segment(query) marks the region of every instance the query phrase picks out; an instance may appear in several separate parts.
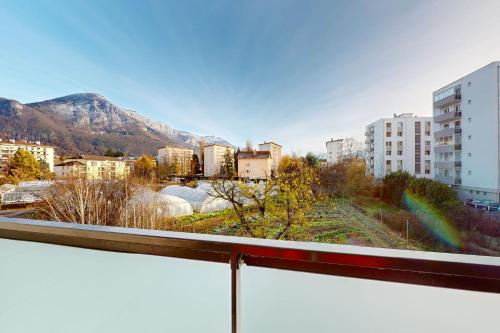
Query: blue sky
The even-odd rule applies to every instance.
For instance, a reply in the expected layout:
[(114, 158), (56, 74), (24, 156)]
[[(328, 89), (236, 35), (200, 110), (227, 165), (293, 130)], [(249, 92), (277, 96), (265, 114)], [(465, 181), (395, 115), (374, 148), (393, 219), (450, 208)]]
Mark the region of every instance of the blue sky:
[(304, 152), (323, 152), (326, 139), (351, 136), (362, 140), (365, 125), (381, 117), (388, 117), (394, 113), (411, 112), (421, 115), (431, 115), (431, 94), (433, 90), (494, 60), (500, 60), (500, 1), (494, 1), (145, 1), (0, 1), (0, 96), (27, 102), (49, 99), (77, 92), (95, 92), (107, 97), (118, 106), (135, 110), (153, 119), (163, 121), (178, 129), (188, 130), (201, 134), (222, 136), (237, 145), (243, 145), (248, 138), (255, 143), (271, 139), (284, 145), (286, 151)]

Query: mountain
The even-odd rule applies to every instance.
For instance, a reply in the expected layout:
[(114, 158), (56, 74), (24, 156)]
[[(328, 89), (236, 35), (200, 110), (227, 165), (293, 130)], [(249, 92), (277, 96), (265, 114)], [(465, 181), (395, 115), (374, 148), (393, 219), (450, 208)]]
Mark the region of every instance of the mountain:
[(151, 120), (137, 112), (121, 108), (113, 104), (103, 96), (96, 94), (84, 93), (66, 96), (46, 101), (24, 104), (14, 100), (4, 98), (0, 98), (0, 138), (6, 138), (36, 140), (59, 147), (59, 154), (102, 154), (108, 149), (119, 150), (133, 155), (148, 154), (156, 154), (156, 148), (168, 144), (174, 144), (195, 149), (202, 138), (208, 143), (231, 144), (222, 138), (211, 136), (203, 137), (192, 133), (175, 129), (164, 123)]

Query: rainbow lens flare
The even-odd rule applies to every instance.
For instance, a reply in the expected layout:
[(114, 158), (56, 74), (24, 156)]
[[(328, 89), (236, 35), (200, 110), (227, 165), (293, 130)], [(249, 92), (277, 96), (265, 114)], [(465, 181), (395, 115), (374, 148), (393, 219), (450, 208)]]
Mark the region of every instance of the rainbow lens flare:
[(403, 197), (408, 209), (417, 216), (418, 220), (431, 232), (442, 241), (451, 246), (457, 248), (462, 248), (462, 241), (459, 233), (441, 212), (423, 198), (419, 197), (405, 190)]

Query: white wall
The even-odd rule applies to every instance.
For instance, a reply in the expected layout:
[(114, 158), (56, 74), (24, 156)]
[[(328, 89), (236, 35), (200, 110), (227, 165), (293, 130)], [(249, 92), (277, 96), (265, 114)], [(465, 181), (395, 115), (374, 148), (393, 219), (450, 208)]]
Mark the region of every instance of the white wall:
[[(466, 76), (462, 80), (462, 158), (462, 186), (497, 190), (499, 186), (499, 113), (498, 68), (500, 62), (496, 62)], [(470, 81), (472, 86), (467, 86)], [(473, 154), (469, 158), (468, 153)], [(471, 104), (467, 103), (470, 98)]]

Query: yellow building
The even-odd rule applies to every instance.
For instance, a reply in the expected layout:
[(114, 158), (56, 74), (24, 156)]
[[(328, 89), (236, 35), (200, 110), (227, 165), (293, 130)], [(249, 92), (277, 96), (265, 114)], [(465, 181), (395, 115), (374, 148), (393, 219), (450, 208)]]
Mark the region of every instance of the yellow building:
[(0, 164), (8, 163), (7, 162), (20, 148), (29, 152), (38, 160), (44, 161), (48, 166), (50, 171), (54, 173), (54, 147), (47, 145), (42, 145), (39, 141), (33, 142), (28, 142), (18, 141), (14, 140), (4, 141), (0, 139)]
[(76, 176), (84, 177), (88, 179), (119, 178), (123, 178), (129, 173), (130, 169), (125, 160), (122, 160), (118, 158), (103, 156), (87, 156), (83, 156), (80, 158), (73, 158), (67, 159), (53, 167), (57, 177)]
[(184, 176), (191, 174), (191, 164), (193, 156), (193, 150), (181, 147), (173, 146), (164, 146), (166, 147), (157, 148), (157, 160), (159, 164), (177, 165), (175, 166), (178, 171), (177, 175)]
[(270, 152), (272, 161), (272, 169), (273, 171), (277, 171), (282, 157), (282, 146), (276, 143), (272, 142), (265, 142), (261, 144), (259, 144), (259, 151), (266, 151)]
[(271, 157), (271, 153), (268, 151), (243, 151), (237, 154), (238, 164), (238, 177), (242, 178), (257, 179), (266, 179), (271, 177), (273, 161)]
[(204, 161), (203, 165), (204, 169), (204, 177), (211, 177), (215, 176), (220, 175), (222, 165), (224, 161), (224, 156), (227, 152), (232, 156), (234, 156), (234, 149), (230, 147), (222, 145), (216, 144), (212, 144), (204, 147)]

